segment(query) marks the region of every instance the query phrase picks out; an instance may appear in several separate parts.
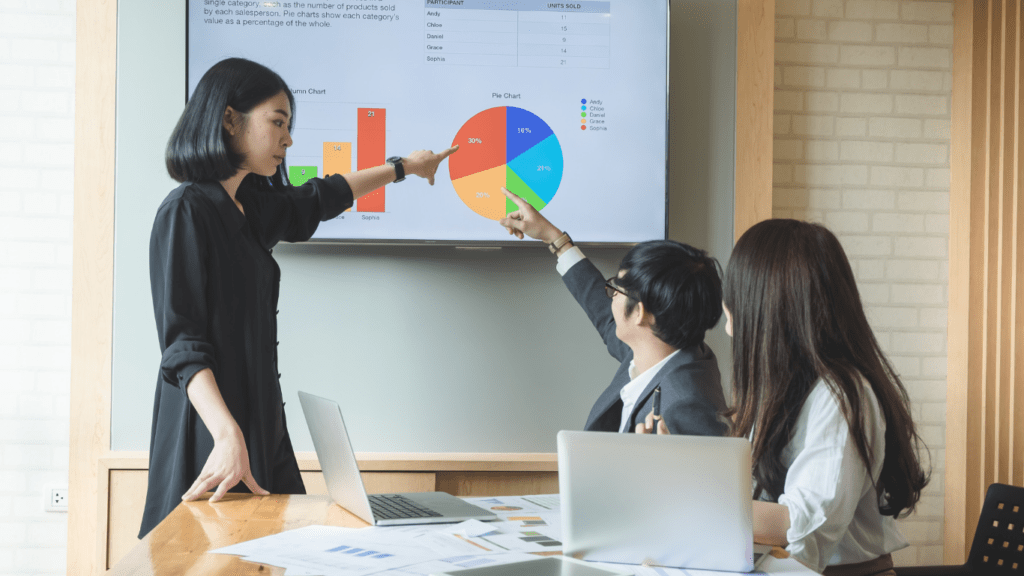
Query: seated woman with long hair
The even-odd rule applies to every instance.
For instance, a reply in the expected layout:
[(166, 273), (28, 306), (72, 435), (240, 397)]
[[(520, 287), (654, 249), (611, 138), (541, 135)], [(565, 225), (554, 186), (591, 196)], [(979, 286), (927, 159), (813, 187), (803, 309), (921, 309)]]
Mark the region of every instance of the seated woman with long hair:
[[(919, 439), (911, 417), (907, 392), (881, 349), (865, 316), (851, 266), (837, 238), (823, 226), (792, 220), (768, 220), (751, 227), (737, 242), (726, 271), (724, 291), (726, 330), (733, 338), (733, 436), (751, 438), (754, 487), (754, 536), (756, 542), (786, 546), (792, 557), (825, 575), (893, 575), (891, 553), (907, 546), (894, 520), (912, 512), (928, 479), (918, 456)], [(650, 417), (643, 431), (651, 431)]]

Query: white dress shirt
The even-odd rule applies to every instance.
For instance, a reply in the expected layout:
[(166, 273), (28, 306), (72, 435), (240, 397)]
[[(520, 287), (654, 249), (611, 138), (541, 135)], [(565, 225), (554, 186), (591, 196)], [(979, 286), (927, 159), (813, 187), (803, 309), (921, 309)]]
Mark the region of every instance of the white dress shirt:
[(575, 245), (570, 248), (557, 257), (556, 269), (563, 277), (571, 267), (586, 258), (580, 249)]
[(872, 480), (879, 477), (885, 454), (885, 420), (876, 397), (867, 382), (861, 381), (862, 416), (872, 463), (870, 474), (859, 455), (838, 402), (824, 381), (819, 380), (803, 405), (794, 430), (794, 436), (783, 452), (782, 461), (787, 468), (784, 491), (778, 501), (789, 509), (791, 525), (787, 533), (789, 553), (803, 563), (821, 573), (826, 566), (864, 562), (906, 547), (908, 544), (899, 531), (893, 517), (880, 515), (878, 497)]
[(680, 351), (675, 350), (655, 365), (649, 368), (639, 375), (635, 374), (635, 361), (631, 359), (628, 370), (631, 380), (620, 391), (620, 397), (623, 402), (623, 406), (620, 427), (620, 432), (629, 432), (628, 427), (630, 417), (640, 395), (665, 364)]

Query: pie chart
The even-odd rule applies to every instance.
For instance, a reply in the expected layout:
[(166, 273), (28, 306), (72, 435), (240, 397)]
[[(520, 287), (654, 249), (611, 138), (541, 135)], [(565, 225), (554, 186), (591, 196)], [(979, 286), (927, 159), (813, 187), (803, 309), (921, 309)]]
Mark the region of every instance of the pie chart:
[(554, 197), (562, 177), (563, 159), (560, 145), (552, 130), (540, 117), (525, 109), (509, 106), (489, 108), (476, 114), (461, 127), (452, 144), (461, 146), (459, 151), (448, 158), (450, 176), (456, 192), (462, 201), (477, 214), (496, 221), (516, 209), (516, 205), (506, 198), (500, 190), (503, 186), (530, 203), (536, 210), (542, 210)]

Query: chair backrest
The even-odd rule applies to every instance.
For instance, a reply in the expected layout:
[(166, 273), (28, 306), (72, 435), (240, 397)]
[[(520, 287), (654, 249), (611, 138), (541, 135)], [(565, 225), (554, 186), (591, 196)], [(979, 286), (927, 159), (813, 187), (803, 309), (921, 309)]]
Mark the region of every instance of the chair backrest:
[(1024, 488), (1002, 484), (994, 483), (989, 486), (967, 562), (974, 573), (995, 575), (1009, 574), (1024, 575)]

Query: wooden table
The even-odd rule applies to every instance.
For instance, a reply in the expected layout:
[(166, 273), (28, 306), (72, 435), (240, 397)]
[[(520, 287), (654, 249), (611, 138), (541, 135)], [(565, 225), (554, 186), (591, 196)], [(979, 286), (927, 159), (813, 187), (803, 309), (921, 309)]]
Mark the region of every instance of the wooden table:
[[(221, 502), (211, 504), (205, 500), (181, 504), (129, 552), (109, 573), (115, 576), (203, 576), (224, 574), (234, 576), (283, 576), (285, 568), (247, 562), (234, 555), (206, 554), (210, 550), (310, 525), (324, 525), (355, 528), (369, 526), (364, 521), (333, 503), (327, 495), (282, 495), (258, 496), (228, 493)], [(774, 574), (811, 575), (816, 574), (792, 559), (778, 560), (770, 557), (763, 569)]]
[(283, 568), (247, 562), (235, 556), (205, 553), (211, 550), (313, 524), (346, 527), (366, 527), (367, 523), (336, 505), (325, 495), (272, 495), (263, 497), (230, 493), (220, 502), (211, 504), (205, 500), (181, 504), (129, 552), (110, 572), (114, 575), (163, 576), (207, 576), (215, 574), (274, 576), (285, 574)]

